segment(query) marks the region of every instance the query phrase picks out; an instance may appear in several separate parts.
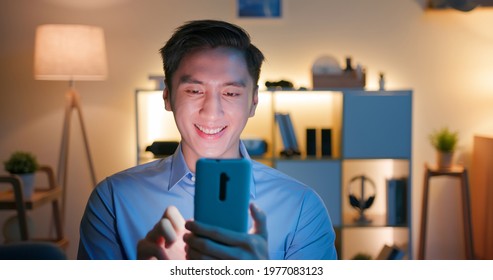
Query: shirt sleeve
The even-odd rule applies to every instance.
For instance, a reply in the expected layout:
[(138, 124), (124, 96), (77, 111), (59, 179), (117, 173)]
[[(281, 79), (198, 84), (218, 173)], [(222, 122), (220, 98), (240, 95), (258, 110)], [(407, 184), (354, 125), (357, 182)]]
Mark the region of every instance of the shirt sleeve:
[(115, 216), (114, 211), (114, 207), (112, 200), (111, 190), (108, 179), (101, 182), (92, 192), (88, 201), (80, 226), (80, 238), (77, 259), (126, 259), (120, 245), (120, 241), (117, 233)]
[(303, 202), (299, 216), (294, 238), (285, 256), (286, 259), (300, 260), (307, 259), (333, 260), (337, 259), (337, 253), (335, 247), (335, 233), (327, 210), (320, 197), (312, 190), (305, 191)]

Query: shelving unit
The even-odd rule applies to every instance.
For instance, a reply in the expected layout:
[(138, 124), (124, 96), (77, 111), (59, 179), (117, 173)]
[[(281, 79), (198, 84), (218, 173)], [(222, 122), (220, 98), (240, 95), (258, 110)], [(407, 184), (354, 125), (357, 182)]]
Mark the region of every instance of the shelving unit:
[[(321, 197), (326, 205), (337, 233), (338, 256), (343, 259), (350, 259), (358, 253), (365, 253), (376, 257), (384, 245), (396, 245), (406, 250), (406, 257), (412, 260), (411, 195), (412, 191), (411, 174), (412, 90), (387, 91), (339, 90), (335, 91), (327, 90), (305, 91), (264, 91), (259, 93), (259, 104), (254, 118), (250, 119), (241, 138), (261, 138), (268, 142), (268, 151), (263, 157), (255, 159), (274, 167), (314, 188)], [(138, 91), (136, 93), (137, 123), (138, 163), (148, 160), (151, 155), (144, 148), (156, 140), (176, 141), (180, 139), (174, 123), (172, 114), (163, 109), (161, 98), (158, 102), (152, 99), (161, 97), (161, 91)], [(371, 178), (376, 184), (376, 196), (373, 204), (365, 213), (373, 222), (366, 224), (355, 223), (354, 219), (359, 214), (350, 206), (347, 191), (347, 184), (353, 177), (363, 174)], [(386, 214), (386, 180), (390, 178), (403, 178), (407, 178), (407, 222), (401, 225), (392, 225), (387, 223)], [(289, 112), (302, 156), (287, 158), (279, 156), (283, 146), (274, 116), (274, 112)], [(306, 128), (330, 128), (332, 132), (332, 156), (323, 156), (319, 153), (315, 156), (307, 156), (305, 134)], [(151, 128), (149, 120), (155, 121), (157, 126)]]
[[(379, 91), (346, 90), (337, 92), (325, 91), (297, 92), (271, 92), (274, 100), (273, 111), (277, 111), (282, 107), (277, 105), (277, 99), (282, 99), (284, 103), (289, 103), (283, 99), (298, 99), (290, 105), (298, 108), (291, 110), (283, 107), (282, 110), (290, 111), (302, 151), (305, 152), (305, 128), (332, 128), (333, 157), (307, 157), (303, 152), (300, 158), (278, 158), (281, 147), (280, 136), (275, 127), (272, 139), (274, 146), (272, 166), (288, 174), (314, 188), (324, 200), (338, 235), (339, 258), (350, 259), (358, 253), (364, 253), (376, 257), (385, 244), (399, 246), (405, 250), (408, 258), (412, 258), (411, 215), (411, 143), (412, 121), (412, 94), (411, 90), (397, 91)], [(363, 224), (355, 222), (359, 212), (350, 206), (347, 190), (347, 184), (355, 176), (366, 175), (376, 183), (376, 195), (374, 203), (365, 213), (373, 221)], [(386, 180), (392, 178), (403, 178), (407, 178), (407, 220), (405, 224), (392, 225), (387, 222), (387, 192)], [(332, 98), (324, 98), (327, 93)], [(302, 96), (293, 98), (293, 94)], [(305, 108), (301, 108), (300, 103), (304, 104)], [(306, 115), (314, 117), (310, 120)], [(254, 121), (248, 124), (254, 126)]]
[[(19, 236), (22, 241), (32, 240), (37, 241), (45, 241), (53, 242), (64, 250), (68, 245), (68, 241), (65, 237), (63, 229), (62, 215), (59, 202), (62, 197), (62, 189), (56, 183), (53, 169), (49, 166), (43, 164), (39, 169), (37, 173), (46, 175), (48, 182), (48, 186), (36, 187), (31, 198), (23, 198), (23, 186), (22, 181), (19, 176), (13, 175), (4, 175), (0, 176), (0, 183), (9, 185), (13, 188), (0, 192), (0, 210), (16, 211), (19, 223)], [(28, 229), (27, 214), (27, 210), (33, 210), (48, 203), (51, 203), (56, 238), (32, 238)]]

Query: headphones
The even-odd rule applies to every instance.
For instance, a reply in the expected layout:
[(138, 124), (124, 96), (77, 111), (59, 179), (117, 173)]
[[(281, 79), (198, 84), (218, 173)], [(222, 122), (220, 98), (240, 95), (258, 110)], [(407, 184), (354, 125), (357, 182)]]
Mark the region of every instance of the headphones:
[[(349, 201), (350, 205), (354, 208), (360, 209), (361, 212), (371, 207), (375, 199), (376, 193), (376, 187), (373, 181), (368, 177), (364, 175), (359, 175), (354, 177), (349, 181), (347, 189), (349, 196)], [(361, 197), (356, 197), (354, 189), (359, 185), (354, 182), (361, 180), (361, 184), (358, 186), (361, 188), (359, 193)], [(366, 200), (364, 195), (367, 190), (366, 186), (371, 186), (371, 194)], [(365, 184), (367, 182), (370, 184)]]

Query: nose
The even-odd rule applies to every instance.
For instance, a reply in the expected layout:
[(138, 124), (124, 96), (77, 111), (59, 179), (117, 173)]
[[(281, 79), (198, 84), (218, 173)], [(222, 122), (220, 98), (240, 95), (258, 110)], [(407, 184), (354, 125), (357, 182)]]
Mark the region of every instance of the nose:
[(222, 116), (223, 114), (223, 109), (221, 101), (221, 97), (220, 93), (214, 92), (207, 92), (204, 96), (202, 107), (200, 111), (201, 115), (206, 118), (212, 120)]

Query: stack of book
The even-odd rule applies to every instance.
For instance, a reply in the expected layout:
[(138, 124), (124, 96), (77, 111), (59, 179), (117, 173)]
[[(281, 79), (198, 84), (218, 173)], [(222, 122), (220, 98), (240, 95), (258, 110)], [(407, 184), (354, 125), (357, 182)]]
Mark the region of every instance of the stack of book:
[(405, 252), (396, 246), (395, 245), (391, 246), (387, 245), (384, 245), (384, 246), (376, 258), (376, 260), (401, 260), (405, 257)]
[(407, 178), (396, 178), (392, 179), (387, 179), (387, 223), (394, 226), (399, 225), (405, 225), (407, 222)]
[(279, 126), (281, 136), (283, 143), (284, 148), (281, 152), (281, 155), (286, 156), (292, 156), (301, 154), (299, 148), (297, 140), (291, 120), (289, 113), (283, 113), (275, 112), (275, 119)]

